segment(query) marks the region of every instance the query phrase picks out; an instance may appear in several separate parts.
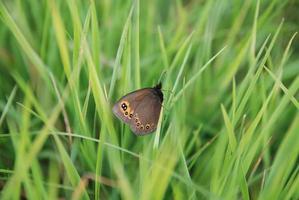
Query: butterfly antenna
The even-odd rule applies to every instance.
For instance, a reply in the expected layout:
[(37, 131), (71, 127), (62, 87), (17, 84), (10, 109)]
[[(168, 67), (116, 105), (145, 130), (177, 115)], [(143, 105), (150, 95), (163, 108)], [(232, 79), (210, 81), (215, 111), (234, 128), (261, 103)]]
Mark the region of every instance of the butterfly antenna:
[(164, 92), (168, 92), (172, 94), (175, 93), (171, 90), (163, 89), (160, 89)]
[(162, 79), (165, 75), (167, 71), (168, 70), (163, 70), (163, 71), (160, 76), (159, 79), (158, 83), (161, 83), (163, 79)]

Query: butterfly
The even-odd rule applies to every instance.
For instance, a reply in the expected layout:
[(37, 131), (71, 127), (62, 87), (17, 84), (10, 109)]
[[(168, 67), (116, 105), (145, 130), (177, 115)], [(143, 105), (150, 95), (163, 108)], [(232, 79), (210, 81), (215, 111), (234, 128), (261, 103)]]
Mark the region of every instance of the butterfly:
[(160, 83), (155, 86), (151, 88), (145, 88), (134, 91), (124, 96), (115, 103), (112, 110), (115, 116), (124, 122), (130, 125), (130, 129), (137, 135), (144, 135), (152, 132), (156, 130), (160, 114), (162, 104), (163, 100), (163, 94), (161, 90), (162, 84)]

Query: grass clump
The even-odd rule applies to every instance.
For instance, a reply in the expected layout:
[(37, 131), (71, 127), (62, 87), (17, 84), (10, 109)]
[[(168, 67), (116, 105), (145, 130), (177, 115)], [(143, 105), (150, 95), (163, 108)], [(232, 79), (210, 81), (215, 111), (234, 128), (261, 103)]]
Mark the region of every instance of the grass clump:
[[(298, 171), (299, 139), (298, 90), (299, 86), (298, 49), (298, 17), (293, 10), (299, 10), (297, 1), (239, 1), (232, 4), (228, 1), (138, 1), (78, 1), (74, 0), (60, 1), (0, 1), (0, 177), (0, 199), (56, 199), (60, 198), (75, 199), (256, 199), (299, 199), (299, 176)], [(114, 102), (125, 94), (136, 89), (153, 86), (161, 80), (165, 97), (157, 132), (143, 137), (137, 137), (112, 115), (111, 108)]]

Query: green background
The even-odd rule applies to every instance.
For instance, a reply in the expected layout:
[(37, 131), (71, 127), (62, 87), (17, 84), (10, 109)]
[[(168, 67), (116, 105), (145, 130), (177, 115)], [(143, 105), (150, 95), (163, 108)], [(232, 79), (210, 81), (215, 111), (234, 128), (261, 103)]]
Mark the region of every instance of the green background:
[[(299, 46), (297, 33), (299, 26), (299, 2), (295, 0), (243, 0), (150, 0), (146, 1), (102, 0), (33, 0), (29, 1), (15, 0), (0, 0), (0, 199), (59, 199), (207, 199), (299, 199), (299, 116), (298, 112), (299, 64)], [(164, 101), (158, 128), (155, 133), (140, 137), (134, 135), (128, 127), (114, 117), (111, 111), (113, 103), (128, 92), (144, 87), (152, 87), (161, 80), (163, 85)]]

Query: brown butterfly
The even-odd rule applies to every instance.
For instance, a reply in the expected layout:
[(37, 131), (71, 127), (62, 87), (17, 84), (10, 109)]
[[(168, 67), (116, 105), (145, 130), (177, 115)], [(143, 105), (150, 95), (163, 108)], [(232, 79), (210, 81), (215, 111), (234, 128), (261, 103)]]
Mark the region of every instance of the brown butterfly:
[(163, 100), (163, 94), (161, 90), (162, 85), (160, 83), (154, 87), (150, 88), (145, 88), (137, 90), (128, 94), (124, 96), (119, 100), (117, 101), (113, 107), (113, 113), (121, 120), (130, 125), (131, 130), (137, 135), (144, 135), (152, 132), (156, 130), (160, 114), (162, 104)]

